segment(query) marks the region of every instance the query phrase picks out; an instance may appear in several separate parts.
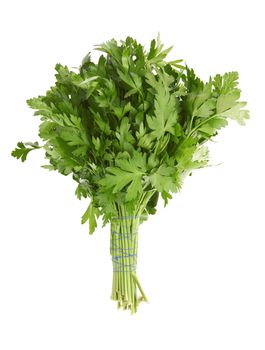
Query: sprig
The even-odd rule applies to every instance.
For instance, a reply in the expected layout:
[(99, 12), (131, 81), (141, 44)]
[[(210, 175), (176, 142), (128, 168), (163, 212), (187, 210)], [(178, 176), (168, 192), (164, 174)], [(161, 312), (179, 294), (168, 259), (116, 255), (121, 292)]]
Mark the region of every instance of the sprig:
[(19, 142), (18, 141), (17, 146), (12, 152), (11, 155), (16, 158), (21, 160), (23, 163), (27, 158), (28, 153), (35, 149), (37, 149), (41, 148), (38, 143), (39, 142), (30, 143), (32, 142), (28, 142), (22, 143), (24, 142)]

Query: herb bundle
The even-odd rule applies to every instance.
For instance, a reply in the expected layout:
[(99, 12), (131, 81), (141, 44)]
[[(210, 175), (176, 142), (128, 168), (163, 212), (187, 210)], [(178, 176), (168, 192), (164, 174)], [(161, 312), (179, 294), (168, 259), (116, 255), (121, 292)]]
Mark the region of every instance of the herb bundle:
[(147, 299), (136, 275), (138, 235), (139, 225), (151, 215), (156, 213), (157, 203), (160, 195), (166, 206), (172, 194), (180, 190), (185, 176), (190, 175), (194, 169), (205, 167), (209, 161), (208, 149), (205, 143), (217, 135), (219, 130), (227, 125), (230, 118), (243, 125), (248, 116), (248, 111), (244, 109), (246, 102), (239, 102), (238, 72), (230, 72), (210, 78), (206, 83), (200, 80), (190, 68), (183, 64), (182, 60), (166, 61), (167, 55), (172, 48), (164, 49), (159, 37), (152, 41), (147, 50), (133, 38), (129, 37), (119, 43), (113, 39), (94, 48), (103, 52), (96, 63), (92, 62), (90, 53), (84, 58), (79, 69), (73, 70), (60, 64), (55, 65), (56, 82), (44, 95), (27, 100), (28, 104), (40, 118), (39, 135), (43, 143), (19, 142), (11, 155), (25, 162), (29, 152), (40, 148), (44, 149), (48, 164), (42, 167), (51, 170), (55, 170), (64, 175), (71, 175), (77, 183), (75, 195), (79, 198), (90, 198), (90, 203), (82, 218), (82, 223), (89, 222), (89, 234), (93, 233), (97, 225), (98, 217), (102, 218), (103, 226), (110, 222), (110, 249), (113, 265), (113, 281), (111, 299), (118, 301), (118, 306), (136, 313), (139, 302)]

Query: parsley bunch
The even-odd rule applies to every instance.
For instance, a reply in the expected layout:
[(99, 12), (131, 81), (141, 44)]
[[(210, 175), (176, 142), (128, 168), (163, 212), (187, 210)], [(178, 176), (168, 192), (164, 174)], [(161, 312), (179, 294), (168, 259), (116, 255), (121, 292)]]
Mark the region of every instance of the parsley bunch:
[[(89, 232), (93, 233), (97, 225), (98, 218), (102, 216), (103, 224), (111, 223), (111, 251), (113, 262), (113, 278), (112, 299), (117, 300), (118, 305), (135, 313), (139, 301), (147, 299), (136, 276), (138, 225), (149, 216), (155, 213), (159, 194), (166, 205), (172, 194), (180, 190), (185, 176), (190, 174), (193, 170), (207, 165), (209, 160), (208, 150), (206, 145), (232, 118), (242, 125), (248, 117), (248, 111), (244, 109), (246, 102), (239, 102), (238, 72), (228, 72), (222, 76), (218, 74), (205, 83), (195, 75), (194, 70), (182, 64), (182, 60), (167, 61), (166, 57), (172, 47), (164, 49), (159, 37), (152, 41), (148, 50), (130, 36), (119, 43), (113, 39), (94, 48), (103, 52), (97, 63), (92, 61), (90, 53), (84, 58), (79, 69), (73, 70), (60, 64), (55, 65), (56, 82), (45, 94), (28, 100), (28, 104), (40, 118), (39, 135), (43, 142), (25, 143), (19, 142), (11, 155), (25, 162), (29, 152), (40, 148), (44, 149), (48, 164), (44, 168), (57, 171), (64, 175), (71, 175), (77, 183), (76, 194), (78, 198), (90, 198), (90, 203), (82, 218), (82, 224), (89, 220)], [(141, 297), (137, 297), (137, 287), (140, 291)]]

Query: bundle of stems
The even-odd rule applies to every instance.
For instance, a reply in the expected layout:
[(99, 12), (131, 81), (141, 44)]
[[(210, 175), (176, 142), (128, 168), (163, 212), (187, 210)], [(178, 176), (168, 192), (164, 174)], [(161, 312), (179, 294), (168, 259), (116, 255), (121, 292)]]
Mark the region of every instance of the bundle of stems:
[[(119, 307), (117, 308), (130, 309), (132, 313), (135, 313), (140, 302), (145, 300), (147, 303), (147, 298), (139, 281), (136, 274), (138, 247), (138, 230), (140, 221), (145, 219), (144, 213), (147, 202), (153, 194), (152, 190), (144, 193), (139, 200), (139, 204), (133, 214), (134, 215), (127, 215), (126, 204), (116, 205), (117, 212), (117, 216), (114, 216), (111, 221), (111, 230), (110, 253), (112, 257), (113, 265), (113, 278), (111, 299), (117, 301)], [(140, 297), (137, 296), (137, 288), (140, 293)]]

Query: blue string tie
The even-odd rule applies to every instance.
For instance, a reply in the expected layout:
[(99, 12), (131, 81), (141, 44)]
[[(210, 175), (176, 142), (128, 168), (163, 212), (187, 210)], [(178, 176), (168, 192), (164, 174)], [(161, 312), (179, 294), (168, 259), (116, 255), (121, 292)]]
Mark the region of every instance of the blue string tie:
[(138, 232), (129, 232), (131, 233), (125, 232), (125, 233), (112, 230), (111, 233), (111, 250), (113, 265), (113, 271), (116, 272), (134, 272), (136, 271), (137, 261), (137, 254), (132, 252), (136, 249), (132, 247), (125, 248), (118, 245), (118, 242), (122, 239), (126, 238), (131, 240), (132, 241), (135, 239)]

